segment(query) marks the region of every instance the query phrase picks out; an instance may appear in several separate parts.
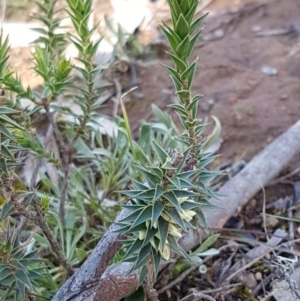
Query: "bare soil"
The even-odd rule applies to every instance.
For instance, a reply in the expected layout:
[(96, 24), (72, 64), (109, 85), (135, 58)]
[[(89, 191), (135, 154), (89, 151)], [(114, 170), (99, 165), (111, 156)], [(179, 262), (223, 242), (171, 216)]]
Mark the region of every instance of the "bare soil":
[[(242, 8), (235, 7), (236, 12), (219, 14), (207, 19), (203, 33), (204, 37), (216, 30), (224, 31), (224, 36), (218, 40), (200, 43), (193, 56), (199, 58), (197, 72), (194, 82), (194, 93), (205, 94), (199, 111), (199, 117), (204, 118), (213, 115), (219, 117), (223, 129), (222, 134), (223, 144), (220, 151), (224, 159), (244, 159), (249, 160), (275, 138), (286, 130), (299, 119), (300, 113), (300, 51), (293, 55), (289, 55), (294, 46), (300, 43), (299, 32), (295, 29), (284, 35), (261, 37), (255, 37), (255, 30), (261, 29), (261, 31), (279, 29), (300, 28), (300, 2), (296, 0), (287, 1), (283, 0), (274, 0), (265, 5), (248, 4)], [(153, 66), (140, 72), (142, 81), (141, 90), (145, 98), (141, 100), (132, 100), (128, 105), (129, 116), (132, 124), (138, 123), (148, 117), (149, 107), (153, 103), (166, 110), (169, 103), (174, 102), (173, 87), (170, 79), (158, 62)], [(277, 70), (277, 75), (264, 74), (260, 69), (264, 66), (269, 66)], [(165, 56), (159, 60), (165, 64), (173, 65)], [(214, 1), (211, 7), (218, 7), (224, 1)], [(226, 1), (230, 3), (235, 1)]]

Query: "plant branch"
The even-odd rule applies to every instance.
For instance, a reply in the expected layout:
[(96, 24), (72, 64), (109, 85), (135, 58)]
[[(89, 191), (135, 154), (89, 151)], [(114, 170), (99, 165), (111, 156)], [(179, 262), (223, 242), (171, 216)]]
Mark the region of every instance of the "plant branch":
[(67, 272), (68, 276), (72, 276), (74, 272), (72, 267), (71, 266), (67, 261), (63, 254), (60, 246), (58, 242), (52, 232), (45, 219), (44, 215), (38, 202), (35, 198), (32, 201), (33, 206), (35, 209), (36, 213), (36, 217), (35, 222), (41, 229), (48, 240), (51, 246), (52, 250), (55, 254), (60, 264), (64, 267)]
[(48, 102), (46, 98), (42, 99), (43, 105), (46, 112), (46, 114), (53, 129), (53, 134), (58, 147), (62, 165), (62, 170), (64, 174), (62, 181), (61, 191), (60, 195), (59, 214), (59, 215), (64, 225), (65, 215), (65, 202), (67, 197), (68, 179), (70, 164), (70, 148), (66, 145), (62, 136), (55, 121), (54, 120), (53, 115), (51, 114)]
[(44, 215), (38, 202), (36, 199), (32, 199), (32, 204), (36, 212), (34, 213), (30, 212), (24, 205), (23, 203), (18, 201), (15, 194), (10, 199), (14, 206), (15, 210), (25, 217), (33, 222), (40, 227), (44, 234), (47, 238), (51, 246), (52, 250), (56, 256), (59, 262), (66, 270), (68, 275), (70, 276), (73, 274), (73, 270), (65, 258), (63, 254), (59, 244), (52, 232), (45, 219)]

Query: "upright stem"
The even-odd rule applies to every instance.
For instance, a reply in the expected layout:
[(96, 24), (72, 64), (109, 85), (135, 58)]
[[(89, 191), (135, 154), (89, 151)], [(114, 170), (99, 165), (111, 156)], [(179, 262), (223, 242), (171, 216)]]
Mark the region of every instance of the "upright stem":
[(62, 170), (64, 174), (62, 182), (60, 197), (59, 211), (59, 215), (61, 219), (63, 224), (64, 224), (65, 218), (65, 202), (67, 197), (68, 179), (69, 171), (70, 165), (69, 167), (70, 162), (69, 149), (65, 143), (60, 131), (59, 130), (56, 123), (53, 118), (53, 116), (50, 111), (49, 106), (47, 99), (43, 99), (42, 101), (48, 118), (51, 126), (53, 127), (53, 134), (58, 147), (61, 161), (62, 165)]

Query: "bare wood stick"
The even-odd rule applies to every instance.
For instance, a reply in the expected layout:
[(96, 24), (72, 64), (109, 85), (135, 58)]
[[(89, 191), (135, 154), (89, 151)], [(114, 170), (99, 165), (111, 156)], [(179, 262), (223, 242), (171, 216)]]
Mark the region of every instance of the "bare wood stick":
[[(219, 192), (221, 196), (217, 199), (211, 199), (210, 202), (224, 209), (219, 211), (206, 212), (207, 220), (210, 226), (216, 228), (221, 228), (227, 220), (230, 217), (252, 197), (265, 185), (277, 176), (280, 172), (291, 160), (294, 156), (300, 152), (300, 120), (296, 124), (275, 140), (253, 159), (245, 168), (222, 187)], [(112, 225), (93, 251), (91, 255), (77, 272), (65, 283), (52, 300), (57, 301), (86, 300), (97, 301), (95, 292), (89, 299), (82, 299), (79, 294), (85, 292), (85, 285), (100, 279), (109, 261), (118, 249), (116, 246), (117, 234), (112, 232), (118, 226)], [(198, 245), (200, 241), (199, 236), (191, 231), (181, 240), (181, 244), (185, 250), (190, 250)], [(108, 296), (102, 293), (101, 300), (117, 301), (120, 300), (109, 296), (109, 289), (107, 289)], [(128, 289), (125, 291), (134, 291), (138, 283), (128, 282)], [(128, 214), (123, 209), (117, 219), (119, 220)], [(126, 274), (125, 272), (122, 278), (120, 273), (118, 273), (118, 281), (124, 281)], [(98, 287), (102, 286), (106, 278), (102, 278)], [(73, 292), (77, 292), (76, 298), (72, 298)], [(122, 268), (122, 264), (119, 267), (121, 272), (127, 270)], [(203, 239), (205, 234), (201, 233)]]
[(199, 301), (203, 300), (212, 301), (216, 301), (216, 299), (212, 298), (212, 297), (205, 294), (197, 291), (193, 291), (192, 294), (189, 295), (179, 300), (180, 301)]

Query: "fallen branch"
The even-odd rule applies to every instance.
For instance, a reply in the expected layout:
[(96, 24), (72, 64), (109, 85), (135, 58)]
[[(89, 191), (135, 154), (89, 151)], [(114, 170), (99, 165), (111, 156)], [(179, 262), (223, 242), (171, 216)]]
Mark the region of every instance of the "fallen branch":
[[(206, 212), (207, 220), (210, 226), (216, 228), (222, 228), (228, 218), (235, 214), (250, 199), (265, 185), (277, 176), (280, 172), (291, 160), (294, 156), (300, 152), (300, 120), (295, 125), (275, 140), (253, 159), (245, 168), (222, 187), (219, 192), (221, 196), (217, 199), (211, 199), (210, 202), (225, 209), (218, 211)], [(121, 246), (117, 241), (118, 234), (112, 232), (119, 227), (113, 224), (102, 238), (90, 256), (81, 267), (61, 288), (51, 301), (81, 301), (85, 300), (90, 301), (118, 301), (128, 293), (137, 289), (137, 272), (134, 273), (134, 277), (127, 281), (128, 273), (131, 265), (128, 263), (122, 263), (118, 264), (117, 268), (108, 268), (110, 280), (107, 277), (107, 273), (103, 274), (110, 261)], [(206, 237), (204, 232), (196, 234), (191, 231), (181, 240), (182, 247), (186, 250), (190, 250), (200, 244), (200, 238)], [(127, 215), (127, 210), (122, 210), (117, 219), (118, 221)], [(119, 291), (118, 295), (111, 288), (116, 285)], [(127, 283), (126, 289), (122, 286)]]

